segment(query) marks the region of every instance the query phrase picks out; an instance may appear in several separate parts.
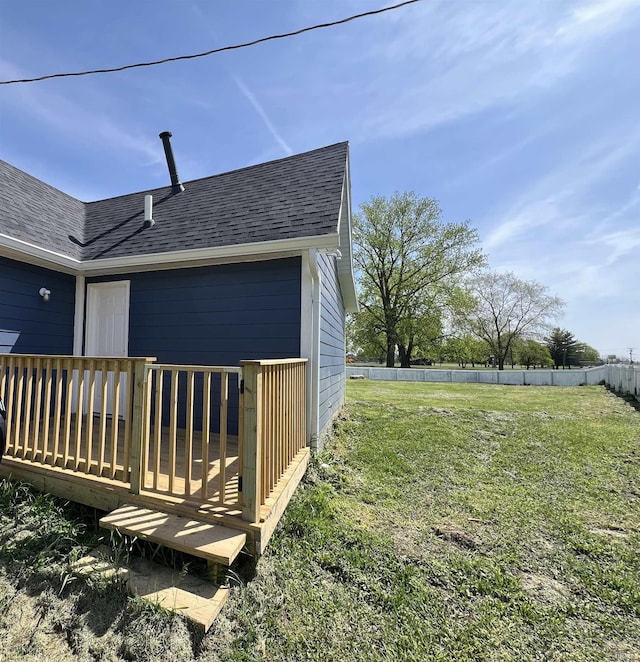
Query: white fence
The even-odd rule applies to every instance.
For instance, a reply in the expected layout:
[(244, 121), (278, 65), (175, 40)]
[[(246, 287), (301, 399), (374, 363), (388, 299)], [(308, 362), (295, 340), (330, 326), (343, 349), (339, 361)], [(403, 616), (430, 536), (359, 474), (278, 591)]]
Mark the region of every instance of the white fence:
[(634, 395), (640, 399), (640, 366), (604, 365), (595, 368), (564, 370), (478, 370), (470, 369), (460, 370), (413, 368), (392, 368), (347, 366), (347, 377), (362, 377), (373, 380), (433, 382), (484, 383), (490, 384), (571, 386), (594, 385), (604, 382), (616, 390)]
[(606, 383), (617, 392), (621, 392), (635, 396), (636, 399), (640, 400), (640, 366), (636, 365), (606, 365), (607, 375), (605, 379)]

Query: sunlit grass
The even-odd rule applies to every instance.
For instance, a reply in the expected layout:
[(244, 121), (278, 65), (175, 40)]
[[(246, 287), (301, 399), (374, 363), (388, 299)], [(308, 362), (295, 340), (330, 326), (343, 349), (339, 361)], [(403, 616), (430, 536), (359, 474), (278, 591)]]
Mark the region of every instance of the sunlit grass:
[(599, 387), (558, 388), (452, 384), (420, 384), (356, 381), (349, 383), (349, 414), (326, 453), (314, 464), (303, 490), (297, 495), (274, 542), (258, 566), (258, 576), (233, 602), (219, 627), (223, 631), (243, 613), (255, 637), (248, 643), (238, 632), (213, 659), (243, 659), (258, 647), (268, 659), (465, 660), (493, 659), (632, 660), (640, 648), (640, 416), (630, 405)]
[[(0, 587), (9, 598), (0, 600), (0, 650), (8, 650), (11, 641), (22, 640), (16, 658), (25, 659), (247, 660), (410, 660), (638, 660), (640, 638), (640, 412), (599, 386), (569, 388), (353, 381), (348, 383), (348, 408), (324, 454), (315, 459), (266, 552), (255, 567), (246, 560), (231, 578), (233, 587), (229, 602), (204, 641), (190, 635), (176, 617), (128, 603), (109, 587), (62, 586), (61, 573), (47, 573), (47, 558), (59, 569), (94, 537), (86, 517), (49, 497), (38, 497), (22, 486), (0, 488)], [(16, 614), (31, 613), (35, 614), (28, 628)], [(32, 604), (24, 602), (39, 590), (42, 595)]]

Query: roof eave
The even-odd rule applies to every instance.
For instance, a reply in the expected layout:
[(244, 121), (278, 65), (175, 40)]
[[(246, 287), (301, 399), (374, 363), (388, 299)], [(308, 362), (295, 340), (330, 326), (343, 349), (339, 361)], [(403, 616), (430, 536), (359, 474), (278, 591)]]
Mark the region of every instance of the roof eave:
[(212, 262), (249, 259), (253, 257), (263, 259), (267, 256), (274, 257), (278, 254), (300, 252), (313, 248), (335, 248), (338, 244), (338, 234), (328, 234), (315, 236), (249, 243), (235, 245), (178, 251), (103, 259), (87, 261), (82, 263), (82, 271), (86, 276), (95, 273), (104, 273), (110, 270), (116, 270), (121, 272), (124, 268), (139, 270), (157, 265), (160, 261), (165, 268), (188, 266), (192, 263)]
[(81, 261), (2, 234), (0, 234), (0, 254), (17, 259), (28, 257), (31, 263), (69, 273), (85, 275), (98, 275), (129, 270), (138, 271), (155, 268), (159, 265), (164, 269), (189, 266), (193, 264), (211, 263), (235, 260), (241, 261), (253, 258), (263, 259), (284, 254), (300, 253), (311, 248), (324, 248), (333, 250), (339, 247), (339, 237), (337, 232), (323, 235), (247, 243), (243, 244), (130, 256)]
[(65, 255), (10, 236), (0, 232), (0, 254), (11, 259), (24, 260), (25, 257), (29, 258), (30, 263), (47, 268), (66, 273), (74, 274), (79, 272), (82, 262), (74, 258)]

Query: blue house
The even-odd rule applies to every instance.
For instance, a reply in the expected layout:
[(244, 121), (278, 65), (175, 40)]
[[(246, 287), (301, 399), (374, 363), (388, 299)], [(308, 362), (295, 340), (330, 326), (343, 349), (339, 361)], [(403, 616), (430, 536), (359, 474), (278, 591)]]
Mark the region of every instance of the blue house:
[(0, 161), (0, 354), (118, 357), (153, 357), (161, 364), (236, 366), (243, 360), (306, 357), (307, 443), (318, 449), (343, 401), (345, 385), (345, 312), (357, 310), (352, 263), (350, 191), (348, 143), (341, 143), (282, 159), (184, 183), (179, 181), (171, 153), (168, 132), (163, 136), (172, 185), (85, 204), (5, 162)]

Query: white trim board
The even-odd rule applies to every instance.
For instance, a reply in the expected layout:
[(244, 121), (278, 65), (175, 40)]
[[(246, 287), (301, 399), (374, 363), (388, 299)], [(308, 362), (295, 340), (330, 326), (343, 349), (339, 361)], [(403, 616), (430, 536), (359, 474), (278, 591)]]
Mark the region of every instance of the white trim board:
[(306, 410), (307, 414), (307, 437), (309, 442), (314, 444), (317, 437), (319, 420), (317, 404), (318, 388), (314, 378), (317, 372), (317, 365), (319, 358), (317, 349), (316, 322), (317, 309), (316, 302), (318, 273), (316, 261), (318, 252), (312, 249), (302, 254), (301, 269), (301, 282), (300, 357), (308, 359), (307, 368)]
[(81, 275), (76, 275), (75, 301), (73, 351), (74, 356), (83, 356), (83, 351), (85, 312), (85, 296), (86, 290), (85, 277)]
[(144, 271), (152, 269), (169, 269), (179, 267), (195, 266), (198, 262), (211, 264), (218, 262), (264, 260), (273, 259), (284, 254), (298, 254), (311, 248), (324, 248), (329, 250), (338, 248), (339, 242), (338, 232), (324, 235), (214, 247), (141, 255), (82, 261), (0, 233), (0, 255), (24, 261), (24, 257), (30, 257), (33, 264), (50, 268), (54, 267), (63, 272), (88, 276), (103, 275), (133, 271)]

